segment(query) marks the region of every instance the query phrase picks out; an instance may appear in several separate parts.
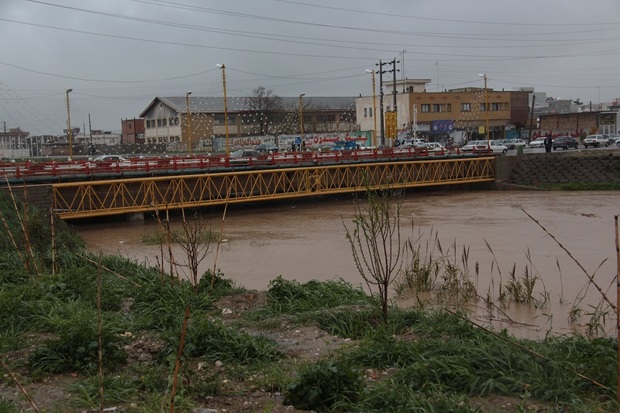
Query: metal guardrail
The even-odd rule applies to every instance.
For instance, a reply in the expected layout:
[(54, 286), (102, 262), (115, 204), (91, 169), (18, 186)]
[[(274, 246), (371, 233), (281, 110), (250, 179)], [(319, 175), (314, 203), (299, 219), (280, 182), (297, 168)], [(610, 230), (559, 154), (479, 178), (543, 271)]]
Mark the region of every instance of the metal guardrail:
[(343, 151), (271, 153), (253, 157), (234, 158), (221, 155), (197, 156), (151, 157), (130, 158), (120, 161), (108, 161), (98, 162), (86, 160), (60, 161), (48, 161), (0, 162), (0, 175), (10, 180), (32, 181), (38, 179), (79, 176), (139, 175), (137, 174), (171, 173), (183, 171), (234, 169), (252, 167), (277, 167), (297, 165), (320, 165), (347, 162), (374, 161), (387, 161), (405, 158), (422, 159), (440, 157), (484, 155), (489, 152), (471, 152), (467, 154), (458, 149), (434, 151), (416, 148), (407, 149), (388, 148), (382, 149)]

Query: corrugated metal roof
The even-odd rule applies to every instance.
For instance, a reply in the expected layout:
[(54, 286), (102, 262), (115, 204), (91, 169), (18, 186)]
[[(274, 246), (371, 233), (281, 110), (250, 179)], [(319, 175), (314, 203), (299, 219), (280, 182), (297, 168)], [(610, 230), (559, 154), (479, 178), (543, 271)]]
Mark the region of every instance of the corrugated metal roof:
[[(356, 97), (317, 97), (303, 96), (303, 102), (304, 108), (331, 110), (347, 108), (348, 109), (355, 109), (355, 101)], [(223, 97), (211, 97), (189, 96), (189, 102), (191, 113), (224, 113), (224, 101)], [(187, 100), (185, 96), (180, 96), (176, 97), (156, 97), (145, 109), (139, 116), (144, 117), (145, 113), (158, 101), (172, 108), (177, 112), (184, 113), (187, 111)], [(252, 110), (251, 103), (252, 97), (227, 97), (227, 103), (228, 111), (232, 112), (247, 111)], [(297, 108), (299, 105), (299, 97), (280, 97), (283, 108)]]

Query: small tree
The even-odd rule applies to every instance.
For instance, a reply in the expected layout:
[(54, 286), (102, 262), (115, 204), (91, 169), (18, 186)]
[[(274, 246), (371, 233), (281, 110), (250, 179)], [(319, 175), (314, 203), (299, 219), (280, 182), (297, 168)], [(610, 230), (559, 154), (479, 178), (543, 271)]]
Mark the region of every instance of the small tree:
[(196, 292), (198, 291), (199, 277), (199, 266), (209, 253), (211, 248), (211, 242), (215, 237), (212, 232), (210, 224), (202, 219), (196, 213), (193, 220), (186, 220), (185, 210), (182, 211), (182, 231), (170, 233), (173, 241), (176, 242), (185, 253), (188, 261), (185, 265), (189, 273), (190, 280)]
[(364, 206), (359, 200), (356, 204), (356, 209), (352, 229), (343, 223), (346, 231), (346, 237), (350, 243), (355, 264), (371, 293), (378, 292), (383, 319), (386, 323), (388, 316), (388, 289), (396, 277), (402, 265), (402, 254), (400, 228), (400, 201), (395, 200), (395, 196), (390, 188), (386, 187), (380, 190), (367, 190), (367, 202)]

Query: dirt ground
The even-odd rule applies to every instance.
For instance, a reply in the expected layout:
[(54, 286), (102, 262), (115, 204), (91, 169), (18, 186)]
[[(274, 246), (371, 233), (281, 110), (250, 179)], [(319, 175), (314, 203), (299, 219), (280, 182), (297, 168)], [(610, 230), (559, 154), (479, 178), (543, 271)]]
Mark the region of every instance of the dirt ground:
[[(258, 388), (254, 383), (223, 383), (224, 392), (235, 396), (210, 397), (205, 400), (202, 408), (193, 409), (195, 413), (252, 412), (294, 413), (302, 411), (283, 405), (283, 395)], [(327, 355), (348, 341), (328, 334), (315, 327), (303, 327), (288, 325), (285, 320), (279, 327), (270, 330), (248, 331), (265, 335), (277, 341), (289, 358), (300, 362), (316, 360)], [(40, 382), (23, 384), (24, 389), (40, 412), (88, 412), (99, 410), (78, 409), (70, 410), (65, 402), (70, 396), (69, 387), (84, 378), (76, 374), (54, 375)], [(222, 298), (217, 304), (222, 311), (221, 316), (224, 322), (233, 322), (241, 317), (242, 313), (255, 308), (265, 302), (264, 293), (247, 293)], [(130, 363), (148, 363), (161, 347), (162, 343), (147, 336), (136, 335), (125, 348)], [(18, 386), (9, 386), (10, 374), (2, 367), (2, 380), (0, 380), (0, 399), (18, 400), (21, 408), (35, 411)], [(3, 355), (3, 360), (25, 359), (33, 347), (21, 351)], [(106, 411), (119, 412), (127, 411), (129, 406), (109, 405)], [(227, 366), (218, 364), (211, 367), (225, 370)], [(20, 379), (19, 372), (12, 372), (16, 377)], [(198, 368), (209, 368), (207, 365)]]
[[(247, 412), (295, 413), (306, 412), (283, 404), (284, 397), (281, 393), (259, 388), (252, 380), (240, 383), (221, 383), (226, 395), (206, 398), (201, 407), (193, 409), (192, 413), (230, 413)], [(249, 333), (259, 333), (274, 339), (281, 347), (291, 361), (303, 362), (317, 360), (346, 345), (355, 345), (353, 341), (333, 336), (314, 326), (295, 326), (283, 321), (280, 325), (268, 330), (259, 330), (245, 329)], [(40, 412), (78, 412), (83, 413), (98, 412), (98, 409), (70, 409), (65, 401), (70, 397), (69, 387), (84, 378), (76, 374), (54, 375), (40, 382), (24, 384), (24, 390)], [(222, 298), (217, 304), (221, 311), (221, 317), (224, 322), (233, 322), (239, 319), (245, 311), (252, 310), (266, 301), (264, 293), (252, 292)], [(161, 343), (148, 337), (136, 335), (126, 347), (129, 363), (148, 363), (161, 347)], [(480, 412), (510, 412), (523, 411), (520, 399), (501, 397), (493, 397), (482, 399), (472, 399), (472, 405), (480, 408)], [(35, 411), (17, 386), (7, 384), (10, 380), (9, 373), (3, 368), (0, 383), (0, 399), (17, 400), (23, 411)], [(118, 404), (106, 406), (104, 412), (123, 412), (132, 410), (131, 406)], [(21, 351), (4, 355), (3, 360), (7, 361), (26, 357), (31, 347)], [(370, 381), (375, 380), (388, 373), (379, 371), (367, 370), (366, 379)], [(545, 406), (532, 403), (526, 407), (529, 412), (547, 411)], [(226, 365), (217, 363), (213, 366), (194, 366), (200, 369), (212, 368), (227, 369)], [(19, 379), (19, 372), (11, 372)]]

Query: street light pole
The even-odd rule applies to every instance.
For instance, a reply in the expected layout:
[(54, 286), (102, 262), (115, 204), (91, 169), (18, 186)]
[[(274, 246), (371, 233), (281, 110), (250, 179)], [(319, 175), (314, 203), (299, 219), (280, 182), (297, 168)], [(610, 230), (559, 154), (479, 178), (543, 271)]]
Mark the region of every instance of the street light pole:
[(72, 133), (70, 115), (70, 110), (69, 93), (72, 92), (72, 89), (67, 89), (66, 92), (67, 117), (68, 133), (69, 158), (69, 160), (72, 160), (72, 149), (73, 144), (72, 139)]
[(485, 74), (480, 74), (478, 75), (484, 79), (484, 89), (485, 103), (486, 125), (486, 135), (488, 147), (489, 151), (490, 149), (490, 141), (489, 120), (489, 108), (490, 110), (488, 98), (487, 79), (487, 75)]
[(230, 153), (229, 138), (228, 119), (227, 96), (226, 85), (226, 81), (225, 64), (217, 64), (216, 66), (222, 69), (223, 92), (224, 102), (225, 131), (226, 147), (226, 156), (229, 157)]
[(373, 98), (373, 114), (374, 128), (373, 145), (376, 149), (377, 145), (377, 123), (376, 102), (376, 90), (375, 71), (374, 69), (370, 70), (371, 69), (367, 69), (366, 72), (372, 74), (372, 78)]
[(299, 150), (301, 151), (303, 145), (301, 144), (304, 140), (304, 136), (303, 115), (303, 101), (302, 99), (305, 94), (300, 94), (299, 98), (299, 102), (300, 122), (300, 137), (301, 141), (300, 142), (300, 146)]
[(190, 91), (186, 92), (186, 96), (187, 118), (187, 134), (188, 134), (187, 138), (189, 155), (193, 154), (192, 153), (192, 149), (191, 120), (190, 104), (189, 97), (191, 93), (193, 92)]

